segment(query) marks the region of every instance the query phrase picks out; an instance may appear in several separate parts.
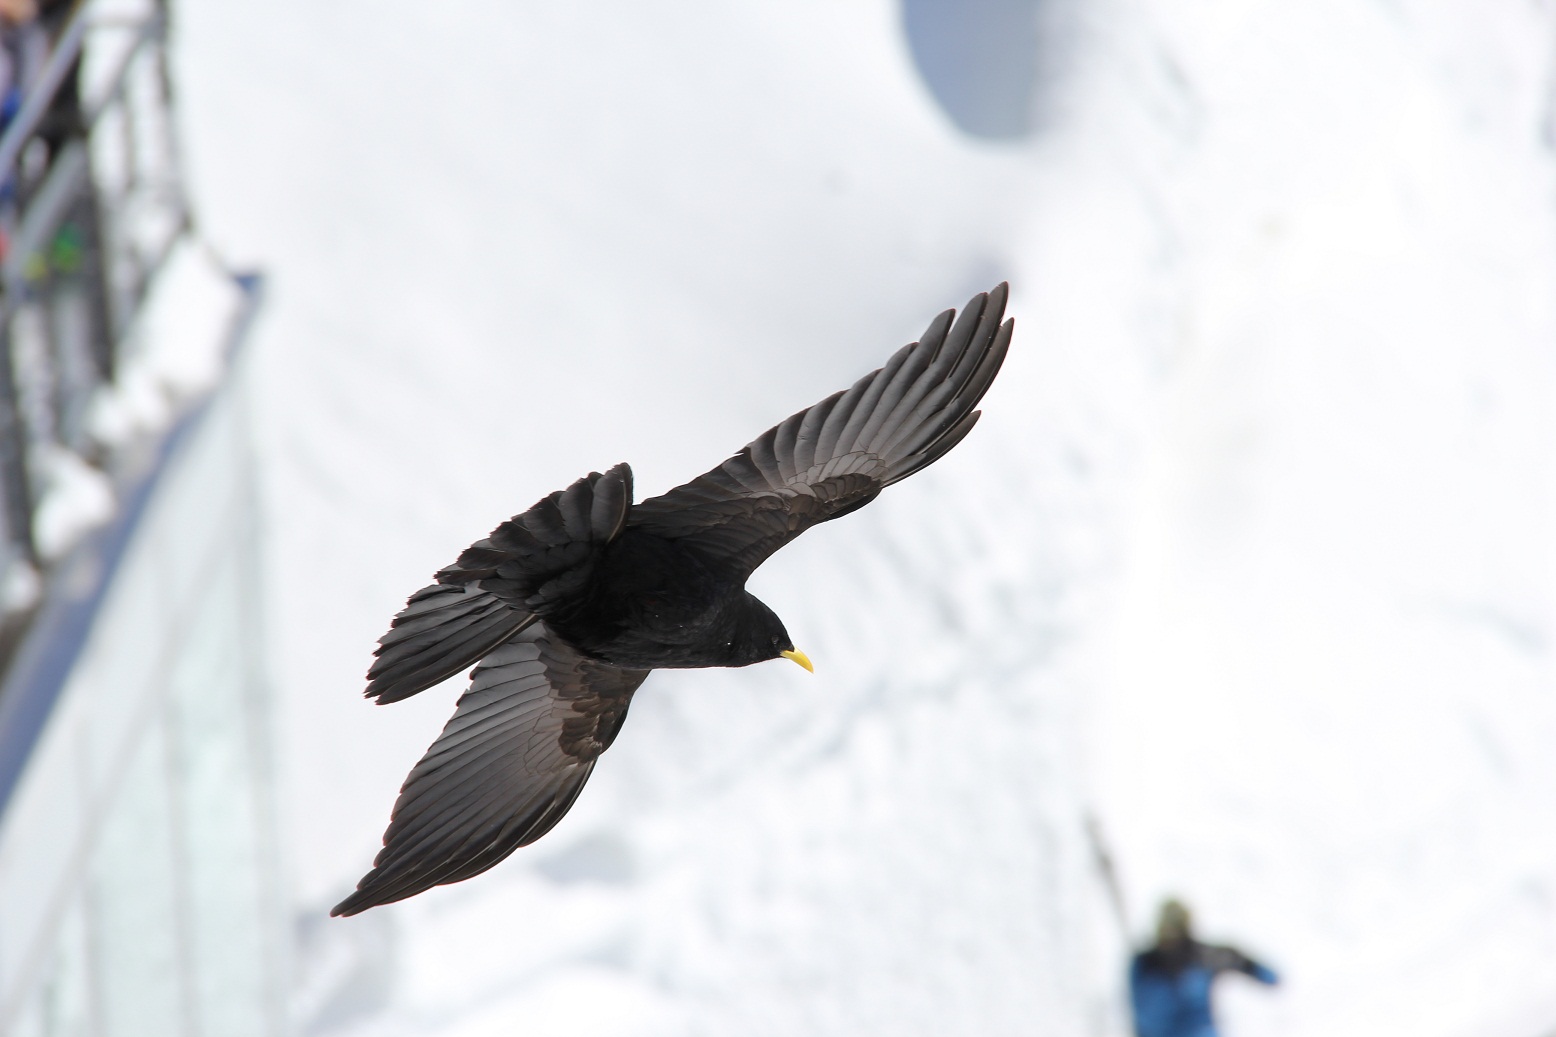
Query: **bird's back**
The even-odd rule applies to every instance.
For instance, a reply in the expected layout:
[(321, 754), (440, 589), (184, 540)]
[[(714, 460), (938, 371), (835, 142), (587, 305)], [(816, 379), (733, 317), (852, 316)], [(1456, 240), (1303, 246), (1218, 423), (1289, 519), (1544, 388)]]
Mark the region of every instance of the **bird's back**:
[(720, 653), (725, 630), (736, 623), (749, 598), (741, 581), (713, 569), (689, 546), (628, 526), (609, 546), (591, 574), (589, 585), (571, 606), (548, 617), (552, 629), (587, 654), (617, 665), (652, 669), (729, 665), (728, 657)]

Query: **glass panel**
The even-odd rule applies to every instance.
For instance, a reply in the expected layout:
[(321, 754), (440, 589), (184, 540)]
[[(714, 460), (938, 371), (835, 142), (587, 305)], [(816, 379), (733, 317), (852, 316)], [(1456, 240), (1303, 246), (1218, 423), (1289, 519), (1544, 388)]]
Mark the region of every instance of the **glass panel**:
[(278, 961), (282, 943), (265, 762), (263, 697), (253, 633), (252, 529), (242, 446), (226, 406), (220, 403), (164, 477), (156, 506), (149, 509), (0, 828), (0, 1014), (0, 1032), (31, 1037), (269, 1037), (285, 1030)]
[(15, 996), (12, 985), (27, 978), (27, 970), (37, 967), (33, 957), (47, 948), (54, 919), (50, 917), (62, 895), (59, 888), (78, 862), (76, 853), (86, 835), (83, 808), (87, 797), (79, 782), (81, 767), (79, 718), (63, 707), (41, 742), (8, 807), (4, 828), (0, 830), (0, 988), (7, 998)]
[(13, 1033), (15, 1037), (89, 1037), (93, 1034), (87, 926), (82, 905), (78, 901), (65, 917), (59, 931), (59, 942), (51, 956), (45, 973)]
[(179, 717), (181, 773), (179, 777), (189, 875), (194, 996), (202, 1033), (232, 1037), (265, 1034), (265, 984), (261, 866), (264, 860), (254, 772), (250, 751), (243, 669), (241, 575), (234, 553), (226, 552), (217, 571), (207, 578), (204, 604), (174, 670), (171, 689)]
[(94, 857), (87, 894), (93, 923), (105, 1018), (104, 1037), (176, 1037), (187, 1032), (180, 976), (179, 906), (176, 898), (178, 862), (175, 852), (173, 803), (168, 784), (168, 748), (160, 725), (154, 725), (142, 738), (115, 802), (103, 825)]

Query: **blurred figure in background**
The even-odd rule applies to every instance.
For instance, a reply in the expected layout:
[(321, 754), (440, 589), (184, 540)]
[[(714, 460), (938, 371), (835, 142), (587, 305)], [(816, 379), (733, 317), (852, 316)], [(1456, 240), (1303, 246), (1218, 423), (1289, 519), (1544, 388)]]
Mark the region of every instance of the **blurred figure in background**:
[[(35, 0), (0, 0), (0, 137), (7, 130), (21, 108), (26, 92), (41, 69), (47, 55), (48, 39), (38, 21), (38, 11)], [(9, 243), (14, 222), (17, 193), (17, 179), (8, 169), (0, 172), (0, 260), (10, 252)]]
[(1220, 1037), (1211, 1011), (1211, 988), (1217, 975), (1234, 970), (1266, 984), (1275, 985), (1279, 978), (1272, 970), (1233, 948), (1203, 944), (1194, 938), (1191, 912), (1179, 899), (1167, 899), (1160, 908), (1155, 944), (1134, 956), (1129, 973), (1130, 998), (1136, 1037)]
[(38, 8), (35, 0), (0, 0), (0, 89), (0, 128), (7, 127), (19, 110), (28, 88), (39, 72), (47, 55), (48, 37), (38, 20)]

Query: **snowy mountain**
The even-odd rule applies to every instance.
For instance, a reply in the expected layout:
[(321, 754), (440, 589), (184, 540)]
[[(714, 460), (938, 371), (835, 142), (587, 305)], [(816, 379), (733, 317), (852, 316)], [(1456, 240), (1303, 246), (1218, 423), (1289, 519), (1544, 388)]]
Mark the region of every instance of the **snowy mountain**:
[[(1556, 753), (1556, 294), (1555, 17), (1548, 3), (1431, 2), (1187, 5), (1158, 0), (971, 3), (959, 22), (927, 4), (576, 5), (285, 3), (182, 4), (176, 25), (189, 158), (206, 236), (228, 256), (265, 265), (275, 290), (245, 375), (259, 426), (270, 580), (269, 629), (296, 928), (297, 1012), (304, 1033), (357, 1035), (598, 1034), (1122, 1034), (1122, 944), (1084, 832), (1090, 814), (1112, 841), (1138, 938), (1158, 897), (1176, 891), (1196, 905), (1205, 930), (1267, 957), (1289, 980), (1280, 990), (1224, 989), (1229, 1034), (1535, 1037), (1556, 1027)], [(978, 430), (936, 467), (787, 549), (752, 581), (818, 666), (654, 674), (574, 810), (552, 835), (478, 879), (342, 922), (321, 917), (369, 865), (399, 782), (451, 712), (459, 681), (385, 709), (358, 697), (373, 643), (409, 592), (495, 523), (587, 471), (630, 460), (643, 498), (704, 470), (767, 426), (871, 370), (944, 308), (1008, 277), (1018, 333)]]

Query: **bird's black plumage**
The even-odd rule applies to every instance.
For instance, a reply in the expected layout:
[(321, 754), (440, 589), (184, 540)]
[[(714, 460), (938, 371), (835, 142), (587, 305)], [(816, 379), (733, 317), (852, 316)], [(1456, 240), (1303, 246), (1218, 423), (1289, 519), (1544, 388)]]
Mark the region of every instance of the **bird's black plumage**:
[(1003, 319), (1007, 285), (971, 299), (958, 321), (948, 310), (882, 368), (769, 430), (720, 466), (665, 494), (633, 505), (631, 469), (625, 464), (585, 477), (498, 526), (410, 599), (380, 642), (366, 694), (382, 704), (406, 698), (476, 664), (454, 716), (403, 785), (373, 869), (331, 914), (348, 915), (478, 874), (549, 831), (572, 805), (595, 763), (620, 731), (632, 694), (654, 668), (741, 666), (794, 653), (779, 617), (744, 589), (747, 578), (773, 553), (810, 527), (859, 509), (890, 485), (933, 463), (963, 439), (980, 415), (975, 408), (1003, 363), (1014, 325)]

